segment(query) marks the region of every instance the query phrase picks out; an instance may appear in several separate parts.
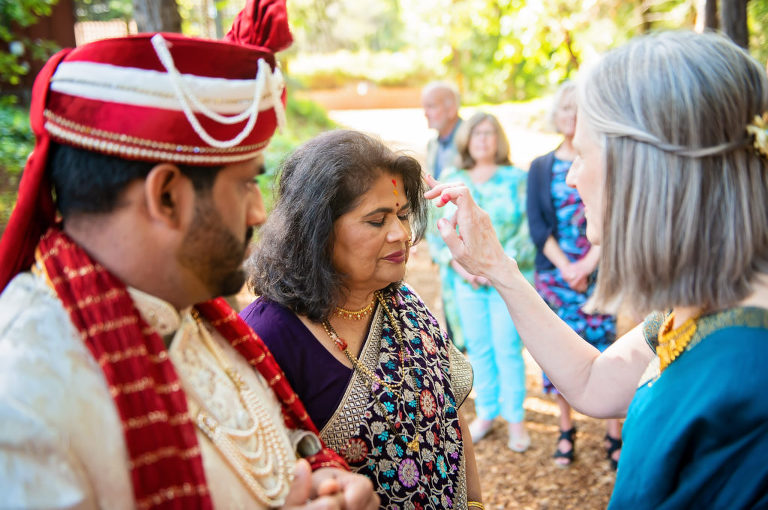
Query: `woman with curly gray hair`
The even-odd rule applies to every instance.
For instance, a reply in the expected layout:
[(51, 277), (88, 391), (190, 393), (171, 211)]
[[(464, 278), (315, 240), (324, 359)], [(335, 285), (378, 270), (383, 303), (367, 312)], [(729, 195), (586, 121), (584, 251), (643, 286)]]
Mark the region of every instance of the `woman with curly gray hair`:
[(438, 226), (455, 258), (473, 273), (487, 277), (502, 295), (529, 351), (574, 408), (595, 417), (626, 417), (623, 448), (610, 508), (751, 508), (768, 506), (768, 462), (768, 402), (764, 394), (768, 379), (768, 143), (768, 79), (762, 67), (740, 48), (720, 35), (671, 32), (638, 38), (604, 56), (579, 84), (579, 111), (574, 142), (577, 155), (567, 181), (577, 188), (586, 208), (588, 239), (602, 248), (595, 299), (600, 306), (622, 304), (650, 316), (600, 354), (550, 311), (489, 233), (489, 220), (463, 186), (438, 185), (425, 196), (458, 203), (457, 215)]
[(444, 335), (433, 315), (410, 287), (403, 283), (410, 247), (424, 236), (427, 211), (420, 165), (411, 157), (394, 153), (380, 141), (362, 133), (340, 130), (322, 134), (299, 148), (283, 163), (276, 205), (262, 231), (252, 262), (249, 284), (260, 297), (242, 312), (243, 319), (263, 338), (303, 403), (326, 444), (343, 456), (353, 470), (371, 478), (385, 508), (463, 508), (480, 505), (480, 489), (471, 442), (460, 409), (472, 386), (472, 373), (469, 364)]

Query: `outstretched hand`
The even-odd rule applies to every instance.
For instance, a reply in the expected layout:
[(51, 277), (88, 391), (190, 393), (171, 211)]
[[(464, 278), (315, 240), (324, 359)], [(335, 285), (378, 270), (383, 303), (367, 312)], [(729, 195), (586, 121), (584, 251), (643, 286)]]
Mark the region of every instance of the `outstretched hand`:
[(439, 183), (430, 176), (426, 176), (426, 182), (432, 188), (423, 195), (440, 207), (452, 201), (457, 207), (457, 211), (448, 219), (442, 218), (436, 223), (441, 235), (456, 261), (472, 274), (487, 278), (492, 283), (499, 280), (505, 271), (510, 271), (510, 261), (515, 269), (517, 265), (505, 254), (502, 246), (498, 239), (488, 214), (475, 203), (468, 188), (463, 183)]

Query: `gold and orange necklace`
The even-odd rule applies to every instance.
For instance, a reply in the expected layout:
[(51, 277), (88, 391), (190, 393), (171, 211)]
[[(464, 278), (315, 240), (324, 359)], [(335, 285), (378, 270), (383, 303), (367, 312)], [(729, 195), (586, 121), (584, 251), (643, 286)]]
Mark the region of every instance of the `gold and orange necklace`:
[(672, 330), (675, 315), (672, 311), (663, 322), (658, 334), (658, 345), (656, 350), (660, 363), (660, 372), (662, 372), (684, 351), (691, 341), (696, 331), (698, 316), (687, 319), (680, 327)]

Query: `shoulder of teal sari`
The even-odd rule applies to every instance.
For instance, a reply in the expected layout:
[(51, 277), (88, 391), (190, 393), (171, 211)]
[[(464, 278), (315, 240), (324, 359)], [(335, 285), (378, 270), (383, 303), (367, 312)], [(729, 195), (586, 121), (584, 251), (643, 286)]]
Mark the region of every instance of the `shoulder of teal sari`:
[(699, 343), (705, 338), (721, 330), (736, 327), (740, 327), (754, 329), (768, 329), (768, 310), (762, 308), (752, 307), (735, 307), (703, 316), (698, 319), (696, 331), (687, 348), (689, 350)]

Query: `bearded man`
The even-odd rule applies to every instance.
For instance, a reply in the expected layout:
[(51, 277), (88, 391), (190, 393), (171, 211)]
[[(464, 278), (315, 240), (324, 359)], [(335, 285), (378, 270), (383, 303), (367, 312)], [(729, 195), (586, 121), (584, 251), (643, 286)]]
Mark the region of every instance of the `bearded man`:
[(4, 506), (16, 508), (377, 508), (378, 501), (367, 478), (349, 473), (343, 460), (319, 442), (317, 431), (268, 350), (219, 295), (235, 294), (245, 282), (241, 265), (252, 230), (266, 219), (256, 179), (262, 152), (278, 123), (283, 123), (284, 86), (273, 53), (291, 44), (283, 0), (249, 1), (224, 42), (196, 39), (170, 34), (148, 34), (96, 42), (54, 55), (36, 79), (30, 116), (37, 143), (23, 174), (18, 202), (0, 245), (0, 488)]

